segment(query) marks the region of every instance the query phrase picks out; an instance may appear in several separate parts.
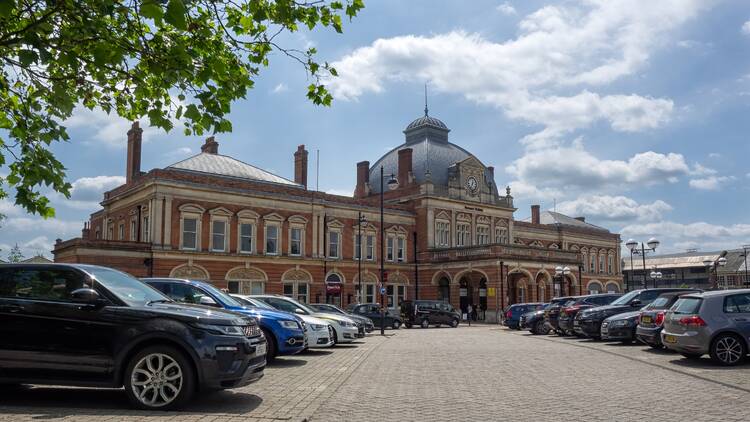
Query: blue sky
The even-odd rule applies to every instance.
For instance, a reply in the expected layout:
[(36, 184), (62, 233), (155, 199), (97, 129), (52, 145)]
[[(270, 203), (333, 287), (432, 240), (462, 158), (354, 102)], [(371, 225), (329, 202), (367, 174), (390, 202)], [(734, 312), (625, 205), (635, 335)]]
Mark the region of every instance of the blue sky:
[[(430, 113), (451, 127), (450, 139), (496, 169), (496, 183), (512, 187), (517, 206), (516, 219), (528, 218), (530, 203), (578, 216), (641, 241), (656, 235), (662, 242), (662, 251), (729, 249), (750, 242), (748, 140), (750, 101), (750, 3), (744, 1), (648, 0), (534, 1), (418, 1), (372, 0), (342, 35), (326, 30), (285, 35), (282, 43), (288, 47), (317, 46), (320, 60), (332, 62), (341, 75), (329, 83), (335, 98), (332, 108), (315, 107), (305, 99), (307, 77), (300, 65), (276, 53), (246, 100), (236, 103), (232, 110), (233, 133), (216, 135), (222, 152), (292, 179), (293, 153), (299, 143), (311, 151), (310, 181), (315, 186), (315, 155), (320, 150), (320, 190), (345, 194), (354, 191), (356, 161), (376, 161), (384, 152), (403, 141), (403, 127), (422, 114), (424, 84), (428, 83)], [(54, 197), (58, 218), (45, 221), (25, 214), (7, 201), (0, 202), (0, 211), (9, 217), (0, 231), (0, 257), (16, 242), (29, 254), (48, 253), (55, 239), (77, 236), (89, 213), (96, 210), (102, 192), (119, 184), (124, 174), (127, 121), (103, 113), (78, 110), (68, 123), (71, 141), (54, 147), (75, 186), (72, 201)], [(202, 139), (146, 129), (142, 169), (166, 166), (198, 152)]]

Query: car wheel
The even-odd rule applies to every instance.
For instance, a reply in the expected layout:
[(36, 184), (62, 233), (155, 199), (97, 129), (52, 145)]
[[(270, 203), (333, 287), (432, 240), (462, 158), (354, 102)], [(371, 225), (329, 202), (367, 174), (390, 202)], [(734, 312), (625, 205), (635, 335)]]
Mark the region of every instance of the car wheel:
[(195, 390), (195, 376), (192, 366), (183, 353), (170, 346), (154, 346), (143, 349), (130, 360), (126, 369), (124, 380), (126, 394), (131, 402), (138, 408), (150, 410), (167, 410), (179, 407), (188, 401), (192, 396)]
[(556, 330), (556, 334), (559, 336), (565, 336), (565, 334), (563, 330)]
[(549, 330), (544, 322), (545, 321), (539, 321), (535, 324), (533, 332), (535, 334), (546, 334), (550, 331)]
[(702, 357), (702, 355), (701, 354), (689, 353), (683, 352), (679, 354), (688, 359), (695, 360), (701, 359)]
[(423, 329), (429, 328), (429, 323), (428, 319), (423, 319), (421, 322), (421, 328), (425, 328)]
[(656, 344), (650, 343), (648, 344), (651, 348), (656, 349), (662, 349), (664, 346), (661, 344)]
[(457, 318), (453, 318), (455, 319), (452, 319), (451, 324), (450, 324), (452, 328), (454, 328), (458, 327), (459, 323), (459, 320)]
[(742, 339), (732, 334), (722, 334), (713, 340), (710, 349), (710, 356), (713, 361), (724, 366), (734, 366), (741, 362), (747, 353), (746, 347)]
[(261, 329), (265, 337), (267, 342), (267, 346), (266, 361), (269, 362), (273, 361), (277, 355), (277, 348), (274, 336), (269, 332), (265, 329)]
[(398, 330), (401, 324), (401, 322), (397, 320), (394, 320), (392, 324), (392, 328), (395, 330)]

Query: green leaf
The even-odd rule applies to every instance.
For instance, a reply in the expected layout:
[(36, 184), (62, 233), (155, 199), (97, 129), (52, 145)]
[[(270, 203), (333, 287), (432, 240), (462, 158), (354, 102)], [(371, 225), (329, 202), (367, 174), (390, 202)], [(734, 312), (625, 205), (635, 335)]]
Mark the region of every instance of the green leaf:
[(7, 17), (11, 16), (12, 13), (16, 6), (15, 1), (13, 0), (0, 0), (0, 17)]
[(162, 20), (163, 14), (163, 10), (159, 3), (155, 0), (144, 0), (140, 8), (140, 12), (142, 16), (152, 19), (157, 22)]
[(182, 0), (170, 0), (167, 7), (165, 18), (166, 22), (171, 24), (178, 29), (183, 30), (187, 30), (187, 23), (186, 16), (187, 12), (183, 3)]
[(38, 56), (36, 52), (32, 50), (20, 50), (18, 54), (19, 60), (24, 67), (27, 67), (38, 60)]

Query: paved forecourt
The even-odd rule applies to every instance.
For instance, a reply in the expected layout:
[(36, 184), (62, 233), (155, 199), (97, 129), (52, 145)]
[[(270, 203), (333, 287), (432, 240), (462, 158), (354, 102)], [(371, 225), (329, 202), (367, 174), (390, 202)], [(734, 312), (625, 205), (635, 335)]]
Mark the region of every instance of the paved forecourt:
[(178, 412), (141, 412), (130, 409), (121, 391), (43, 387), (1, 391), (0, 420), (16, 421), (45, 419), (102, 421), (117, 420), (243, 421), (252, 420), (330, 421), (415, 420), (500, 420), (529, 421), (574, 419), (579, 420), (706, 420), (741, 421), (750, 419), (750, 364), (728, 369), (715, 367), (706, 361), (689, 362), (678, 355), (651, 351), (642, 346), (626, 346), (550, 336), (534, 336), (493, 326), (482, 325), (470, 327), (389, 331), (386, 338), (374, 335), (354, 345), (337, 346), (334, 350), (316, 351), (281, 359), (267, 370), (265, 379), (247, 387), (197, 398), (186, 410)]

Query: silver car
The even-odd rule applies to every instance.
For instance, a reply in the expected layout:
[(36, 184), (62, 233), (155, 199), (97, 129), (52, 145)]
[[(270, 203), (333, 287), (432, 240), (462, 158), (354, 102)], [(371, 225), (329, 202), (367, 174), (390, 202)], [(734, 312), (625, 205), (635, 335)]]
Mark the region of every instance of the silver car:
[(707, 353), (715, 363), (727, 366), (735, 365), (741, 362), (748, 352), (748, 342), (750, 338), (750, 288), (740, 290), (731, 290), (715, 291), (685, 295), (678, 300), (665, 315), (664, 328), (661, 334), (662, 343), (668, 348), (676, 351), (689, 358), (698, 358)]

